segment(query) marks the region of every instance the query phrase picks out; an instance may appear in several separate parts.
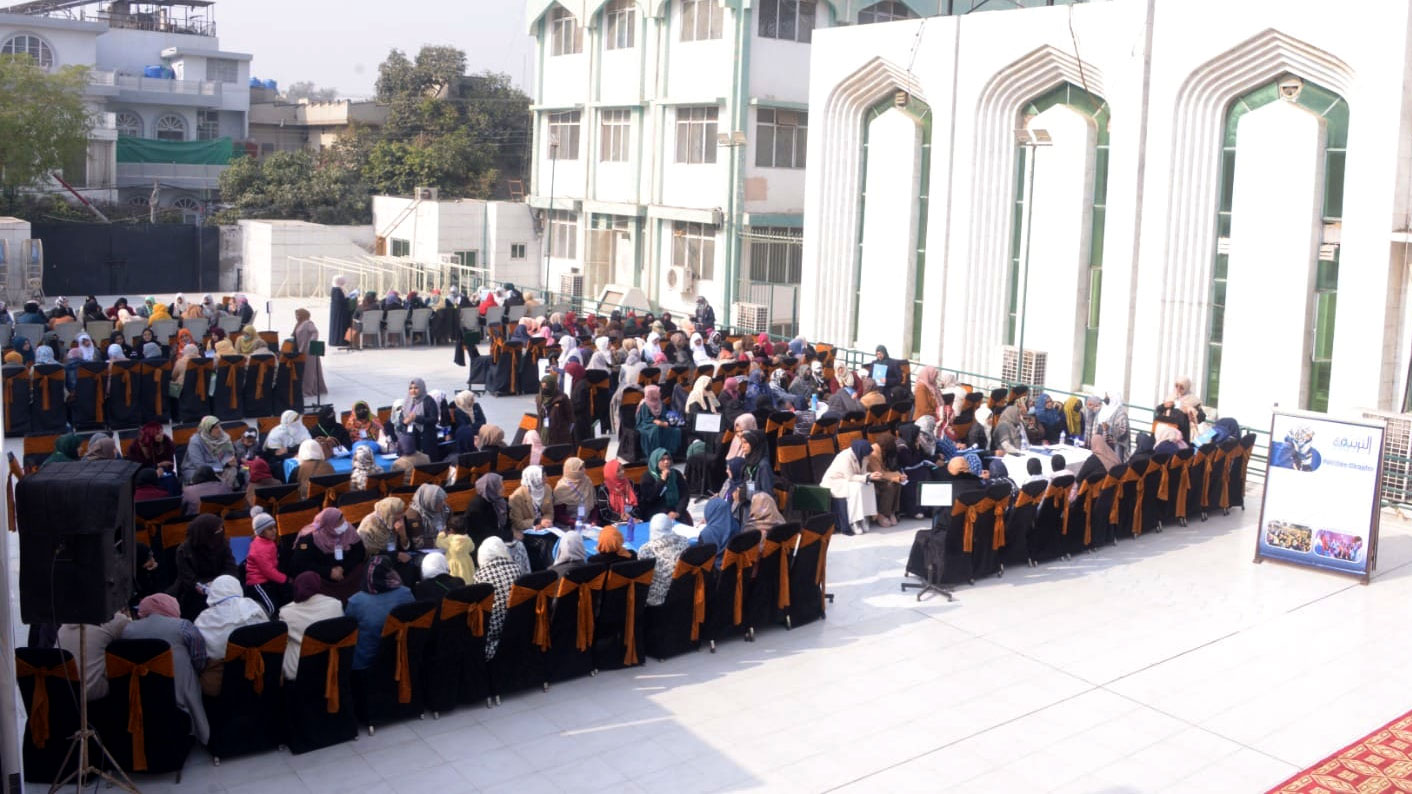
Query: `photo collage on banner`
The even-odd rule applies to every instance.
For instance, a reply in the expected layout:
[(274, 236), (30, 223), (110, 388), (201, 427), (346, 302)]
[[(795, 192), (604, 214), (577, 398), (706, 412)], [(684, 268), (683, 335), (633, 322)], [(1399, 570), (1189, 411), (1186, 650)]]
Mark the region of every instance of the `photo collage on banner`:
[(1312, 414), (1276, 412), (1273, 418), (1269, 458), (1255, 560), (1259, 562), (1266, 558), (1357, 576), (1367, 580), (1375, 566), (1379, 518), (1381, 465), (1385, 428), (1380, 424), (1338, 420)]

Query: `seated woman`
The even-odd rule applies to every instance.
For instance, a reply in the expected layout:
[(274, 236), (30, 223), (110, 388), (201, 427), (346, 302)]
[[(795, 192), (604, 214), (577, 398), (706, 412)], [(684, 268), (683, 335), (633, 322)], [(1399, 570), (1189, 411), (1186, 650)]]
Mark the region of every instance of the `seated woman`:
[(532, 529), (548, 529), (554, 525), (554, 507), (553, 492), (547, 487), (542, 468), (536, 464), (525, 468), (521, 475), (521, 484), (509, 497), (509, 520), (512, 531), (519, 532)]
[(647, 600), (648, 606), (659, 606), (664, 603), (680, 554), (691, 545), (688, 539), (674, 532), (674, 519), (666, 514), (656, 513), (650, 521), (650, 540), (639, 549), (639, 559), (655, 559), (653, 578)]
[(503, 495), (503, 478), (494, 472), (480, 476), (475, 483), (476, 495), (472, 497), (464, 513), (468, 531), (477, 548), (482, 548), (486, 540), (491, 537), (499, 537), (503, 539), (510, 537), (508, 500)]
[(748, 518), (745, 527), (745, 531), (757, 530), (761, 532), (762, 538), (771, 529), (786, 522), (779, 510), (777, 503), (773, 496), (758, 492), (754, 497), (750, 499)]
[(758, 430), (747, 430), (740, 438), (741, 443), (738, 451), (744, 462), (743, 475), (743, 482), (749, 495), (756, 493), (773, 494), (775, 480), (769, 457), (769, 449), (768, 440), (764, 433)]
[(624, 547), (624, 539), (620, 530), (616, 526), (610, 525), (601, 528), (597, 541), (597, 550), (595, 554), (588, 557), (586, 562), (593, 563), (601, 563), (608, 566), (618, 562), (633, 560), (637, 558), (636, 552)]
[(485, 424), (480, 428), (476, 438), (476, 450), (481, 451), (498, 450), (505, 447), (505, 436), (503, 430), (494, 424)]
[(368, 489), (368, 480), (370, 475), (381, 473), (382, 469), (377, 462), (372, 447), (364, 443), (358, 443), (354, 449), (352, 459), (352, 467), (350, 473), (350, 491), (360, 491)]
[(201, 466), (194, 471), (190, 482), (181, 488), (183, 515), (197, 515), (200, 511), (200, 500), (204, 497), (232, 493), (231, 489), (221, 482), (217, 474), (208, 466)]
[(550, 568), (562, 576), (586, 563), (587, 555), (582, 534), (576, 531), (572, 531), (565, 534), (559, 539), (555, 558)]
[(600, 518), (605, 521), (621, 522), (629, 519), (637, 514), (638, 500), (637, 493), (632, 483), (622, 476), (622, 462), (615, 457), (604, 466), (604, 502), (599, 505)]
[(681, 429), (670, 425), (667, 419), (667, 410), (662, 397), (660, 387), (654, 384), (644, 388), (642, 400), (636, 415), (636, 422), (640, 445), (643, 450), (663, 450), (672, 455), (678, 454), (681, 448)]
[(342, 425), (351, 442), (366, 440), (376, 441), (383, 431), (382, 424), (367, 402), (359, 400), (353, 404), (351, 412)]
[(312, 477), (326, 475), (335, 473), (333, 466), (326, 461), (322, 446), (316, 440), (308, 439), (300, 444), (296, 458), (299, 464), (295, 474), (295, 480), (299, 485), (299, 491), (301, 499), (307, 499), (309, 491), (309, 482)]
[(286, 457), (299, 449), (300, 445), (311, 438), (307, 428), (302, 424), (299, 414), (292, 410), (287, 410), (281, 414), (280, 424), (270, 430), (265, 441), (265, 449), (281, 457)]
[(450, 575), (449, 564), (446, 555), (439, 553), (428, 553), (421, 558), (421, 579), (414, 589), (415, 598), (419, 601), (440, 602), (448, 592), (465, 586), (466, 582), (460, 578)]
[(707, 501), (704, 510), (705, 521), (697, 540), (698, 544), (712, 543), (717, 547), (716, 563), (721, 561), (729, 541), (741, 532), (741, 525), (733, 513), (732, 506), (726, 499), (713, 498)]
[(202, 514), (188, 524), (186, 538), (177, 549), (175, 557), (176, 569), (175, 581), (166, 591), (179, 602), (182, 616), (189, 620), (195, 618), (207, 605), (204, 587), (221, 575), (237, 576), (238, 572), (221, 519), (216, 515)]
[(390, 560), (404, 581), (414, 582), (420, 568), (413, 565), (404, 517), (408, 506), (398, 497), (387, 497), (375, 503), (373, 512), (364, 517), (356, 531), (364, 547), (371, 553), (385, 556)]
[(840, 451), (825, 472), (821, 485), (830, 489), (832, 506), (837, 526), (843, 534), (851, 535), (866, 532), (868, 515), (876, 514), (876, 496), (873, 485), (878, 476), (866, 470), (866, 460), (872, 453), (872, 445), (864, 440), (857, 440), (847, 449)]
[[(174, 495), (169, 489), (163, 487), (156, 469), (146, 468), (138, 472), (135, 480), (134, 501), (144, 501), (154, 499), (168, 498)], [(168, 480), (174, 481), (175, 477)]]
[(479, 549), (475, 579), (476, 583), (488, 583), (494, 587), (494, 602), (486, 628), (485, 654), (487, 659), (493, 658), (498, 648), (498, 644), (504, 625), (510, 593), (515, 581), (522, 574), (504, 541), (493, 536), (486, 539)]
[(190, 717), (193, 736), (203, 744), (209, 740), (209, 725), (202, 696), (199, 676), (205, 668), (208, 656), (203, 638), (189, 620), (182, 617), (175, 599), (167, 594), (154, 594), (143, 599), (138, 606), (138, 619), (128, 624), (122, 631), (122, 639), (154, 639), (166, 641), (170, 647), (174, 694), (177, 707)]
[(321, 581), (320, 593), (345, 601), (362, 586), (367, 552), (359, 537), (337, 508), (329, 507), (318, 513), (312, 524), (302, 529), (295, 540), (289, 571), (295, 574), (311, 571), (319, 575)]
[(435, 549), (438, 536), (446, 529), (451, 513), (447, 503), (447, 495), (444, 489), (433, 483), (424, 483), (417, 488), (403, 516), (406, 536), (412, 548), (423, 551)]
[(306, 571), (293, 578), (293, 600), (280, 608), (279, 619), (287, 624), (288, 635), (283, 664), (284, 681), (296, 680), (303, 637), (308, 627), (316, 622), (341, 617), (344, 613), (342, 603), (337, 599), (320, 593), (321, 581), (319, 574), (312, 571)]
[(639, 515), (665, 514), (670, 520), (677, 520), (688, 515), (689, 492), (683, 476), (672, 468), (672, 457), (665, 449), (657, 448), (649, 455), (647, 468), (639, 486)]
[(235, 629), (267, 622), (270, 618), (258, 603), (244, 596), (242, 587), (235, 577), (221, 574), (206, 586), (206, 607), (193, 622), (205, 642), (207, 653), (207, 664), (201, 674), (201, 687), (204, 694), (211, 697), (219, 697), (228, 638)]
[(476, 401), (474, 394), (467, 390), (456, 393), (453, 402), (453, 422), (455, 429), (453, 437), (456, 443), (456, 453), (462, 454), (476, 451), (476, 443), (480, 429), (486, 425), (486, 417), (481, 407)]
[(183, 463), (183, 470), (191, 473), (204, 466), (209, 466), (227, 488), (234, 488), (237, 483), (239, 468), (233, 443), (228, 434), (220, 427), (219, 420), (214, 416), (206, 416), (200, 421), (197, 432), (191, 436)]
[(879, 436), (878, 442), (871, 445), (871, 452), (866, 463), (867, 470), (877, 475), (874, 480), (877, 504), (876, 523), (882, 527), (892, 527), (898, 523), (897, 515), (900, 508), (901, 487), (905, 477), (900, 470), (899, 458), (896, 441), (890, 432)]
[(562, 476), (553, 491), (554, 523), (562, 527), (574, 527), (579, 520), (592, 525), (596, 520), (597, 495), (595, 487), (584, 470), (584, 462), (576, 457), (570, 457), (564, 463)]
[(326, 404), (321, 407), (317, 416), (317, 421), (310, 434), (315, 440), (330, 439), (334, 446), (349, 449), (352, 445), (350, 434), (338, 420), (332, 405)]
[(1050, 398), (1048, 394), (1040, 393), (1035, 399), (1035, 404), (1032, 410), (1034, 416), (1044, 433), (1044, 442), (1052, 444), (1058, 443), (1060, 434), (1065, 431), (1066, 423), (1062, 406)]
[(358, 623), (357, 642), (354, 650), (352, 669), (357, 672), (372, 667), (382, 635), (383, 627), (392, 608), (415, 601), (412, 591), (404, 586), (391, 559), (383, 555), (377, 555), (369, 561), (365, 587), (350, 597), (345, 609), (346, 616), (354, 618)]

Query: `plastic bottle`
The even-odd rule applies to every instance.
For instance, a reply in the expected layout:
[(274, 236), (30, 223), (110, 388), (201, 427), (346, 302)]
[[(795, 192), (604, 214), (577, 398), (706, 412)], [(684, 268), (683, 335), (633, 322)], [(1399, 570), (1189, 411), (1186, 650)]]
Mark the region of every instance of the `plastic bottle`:
[(1067, 433), (1064, 431), (1062, 429), (1059, 438), (1059, 445), (1062, 446), (1066, 444), (1067, 440)]
[(811, 396), (810, 409), (817, 417), (819, 404), (818, 395), (813, 393)]
[(1020, 430), (1020, 447), (1022, 451), (1028, 452), (1030, 447), (1026, 433), (1023, 427)]
[(585, 507), (581, 503), (578, 507), (575, 528), (576, 531), (581, 532), (585, 529)]
[(629, 515), (625, 523), (626, 527), (626, 531), (624, 533), (627, 544), (631, 545), (635, 545), (635, 529), (636, 521)]

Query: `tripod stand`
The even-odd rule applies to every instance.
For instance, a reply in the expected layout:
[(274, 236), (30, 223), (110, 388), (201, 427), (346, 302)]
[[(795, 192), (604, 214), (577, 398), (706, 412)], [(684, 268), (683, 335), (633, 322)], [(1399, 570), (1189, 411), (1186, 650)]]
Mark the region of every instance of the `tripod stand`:
[[(53, 784), (48, 793), (53, 794), (72, 782), (76, 785), (76, 791), (82, 793), (86, 786), (88, 777), (96, 777), (105, 780), (110, 785), (135, 794), (140, 794), (138, 787), (124, 771), (103, 744), (96, 731), (91, 728), (88, 719), (88, 694), (83, 672), (86, 668), (86, 624), (79, 623), (80, 714), (78, 731), (73, 735), (69, 749), (59, 769), (64, 770), (77, 749), (78, 761), (75, 770)], [(95, 766), (90, 762), (89, 749), (90, 740), (116, 772), (117, 776)]]

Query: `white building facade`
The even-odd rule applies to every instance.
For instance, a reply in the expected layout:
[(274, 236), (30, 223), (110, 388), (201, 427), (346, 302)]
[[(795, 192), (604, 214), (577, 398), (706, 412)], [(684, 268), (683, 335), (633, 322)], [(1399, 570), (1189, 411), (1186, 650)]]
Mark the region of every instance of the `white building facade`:
[(468, 199), (443, 200), (392, 196), (376, 196), (372, 199), (373, 220), (378, 254), (434, 265), (449, 257), (462, 266), (478, 269), (481, 280), (497, 284), (535, 285), (542, 282), (543, 243), (536, 231), (532, 210), (525, 203)]
[[(77, 64), (90, 68), (89, 104), (100, 114), (93, 140), (107, 142), (117, 153), (107, 170), (95, 161), (95, 149), (90, 146), (90, 167), (81, 180), (85, 189), (102, 197), (146, 206), (155, 190), (160, 205), (200, 214), (215, 197), (219, 176), (229, 158), (224, 153), (248, 138), (250, 54), (221, 51), (208, 0), (108, 4), (96, 2), (89, 6), (46, 13), (41, 6), (32, 15), (0, 14), (0, 52), (27, 52), (48, 69)], [(160, 142), (160, 147), (113, 145), (118, 138)]]
[(1207, 403), (1249, 425), (1263, 424), (1273, 404), (1319, 411), (1404, 408), (1412, 333), (1407, 262), (1412, 110), (1404, 87), (1412, 62), (1406, 1), (1376, 0), (1331, 9), (1317, 0), (1109, 0), (1078, 5), (937, 17), (819, 33), (814, 41), (809, 102), (816, 140), (806, 191), (802, 330), (809, 338), (872, 350), (873, 345), (962, 372), (999, 375), (1005, 346), (1047, 354), (1046, 386), (1070, 392), (1097, 388), (1149, 407), (1168, 394), (1173, 378), (1190, 375)]

